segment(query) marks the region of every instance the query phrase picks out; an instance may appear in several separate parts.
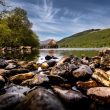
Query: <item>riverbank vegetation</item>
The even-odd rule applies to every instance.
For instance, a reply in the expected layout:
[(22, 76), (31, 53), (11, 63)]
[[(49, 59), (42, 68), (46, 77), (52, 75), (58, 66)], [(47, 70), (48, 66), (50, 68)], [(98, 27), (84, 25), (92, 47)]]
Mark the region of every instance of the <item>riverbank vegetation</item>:
[(1, 12), (0, 21), (0, 47), (13, 47), (26, 46), (37, 47), (38, 49), (39, 45), (39, 40), (37, 35), (32, 31), (31, 26), (32, 28), (32, 24), (29, 20), (27, 16), (27, 12), (24, 10), (20, 8), (16, 8), (12, 10), (11, 11)]
[(102, 29), (104, 30), (96, 29), (92, 29), (90, 30), (84, 31), (80, 33), (75, 34), (69, 37), (63, 39), (58, 42), (59, 47), (72, 48), (81, 47), (81, 48), (96, 47), (110, 47), (110, 29)]

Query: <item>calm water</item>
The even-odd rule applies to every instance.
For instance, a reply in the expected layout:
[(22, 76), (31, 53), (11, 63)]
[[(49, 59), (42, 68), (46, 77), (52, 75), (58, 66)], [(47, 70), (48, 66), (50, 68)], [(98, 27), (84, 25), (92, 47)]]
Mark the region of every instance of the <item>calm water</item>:
[(80, 57), (82, 55), (84, 55), (90, 57), (97, 55), (99, 50), (101, 49), (99, 48), (67, 48), (69, 49), (65, 48), (61, 48), (59, 49), (44, 49), (33, 51), (32, 53), (28, 53), (24, 52), (25, 53), (15, 52), (1, 53), (0, 52), (0, 57), (5, 57), (10, 59), (11, 58), (23, 60), (33, 60), (37, 61), (44, 60), (46, 55), (49, 54), (51, 54), (59, 58), (65, 55), (72, 55)]

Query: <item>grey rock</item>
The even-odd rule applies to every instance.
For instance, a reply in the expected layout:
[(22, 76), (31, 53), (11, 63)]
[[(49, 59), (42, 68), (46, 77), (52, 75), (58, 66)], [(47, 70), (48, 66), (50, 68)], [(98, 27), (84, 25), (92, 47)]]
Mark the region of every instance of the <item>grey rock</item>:
[(21, 103), (17, 106), (15, 110), (59, 110), (57, 109), (61, 110), (65, 110), (64, 109), (61, 103), (56, 97), (56, 96), (47, 90), (43, 88), (36, 88), (38, 89), (34, 90), (27, 95), (27, 100)]
[(0, 110), (7, 110), (12, 109), (10, 110), (14, 109), (15, 106), (19, 103), (24, 100), (25, 96), (23, 94), (17, 93), (6, 93), (8, 94), (1, 95), (0, 98)]

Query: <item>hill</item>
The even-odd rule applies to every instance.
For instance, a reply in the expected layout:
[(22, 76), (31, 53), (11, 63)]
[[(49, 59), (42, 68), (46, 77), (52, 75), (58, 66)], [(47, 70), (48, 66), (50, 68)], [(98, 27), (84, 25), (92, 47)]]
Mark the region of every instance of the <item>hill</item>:
[(96, 47), (110, 47), (110, 30), (109, 28), (107, 29), (102, 29), (104, 30), (100, 29), (93, 29), (84, 31), (73, 35), (65, 38), (59, 41), (58, 40), (58, 45), (59, 47), (74, 48), (79, 47), (83, 48)]

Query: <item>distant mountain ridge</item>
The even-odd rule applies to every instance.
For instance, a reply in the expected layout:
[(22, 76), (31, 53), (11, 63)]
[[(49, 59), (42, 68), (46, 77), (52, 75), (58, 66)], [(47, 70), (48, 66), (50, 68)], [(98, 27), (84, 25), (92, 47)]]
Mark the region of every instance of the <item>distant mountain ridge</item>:
[(91, 47), (110, 47), (110, 30), (109, 28), (107, 29), (92, 29), (81, 32), (65, 38), (60, 40), (60, 41), (57, 42), (59, 47), (71, 48), (82, 47), (86, 48)]

